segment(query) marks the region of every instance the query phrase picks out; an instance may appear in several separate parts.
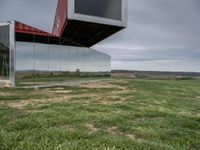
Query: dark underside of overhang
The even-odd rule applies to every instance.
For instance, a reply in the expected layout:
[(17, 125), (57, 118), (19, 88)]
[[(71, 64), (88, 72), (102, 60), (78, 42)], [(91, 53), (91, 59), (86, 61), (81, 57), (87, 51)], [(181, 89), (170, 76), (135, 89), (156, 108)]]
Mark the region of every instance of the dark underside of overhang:
[(16, 36), (16, 41), (25, 42), (32, 42), (46, 44), (52, 44), (61, 45), (76, 46), (80, 46), (80, 45), (74, 42), (70, 41), (69, 40), (57, 37), (51, 36), (36, 35), (23, 33), (18, 33), (17, 31)]
[(115, 33), (123, 29), (123, 27), (122, 27), (107, 25), (100, 24), (87, 22), (72, 20), (68, 20), (67, 26), (65, 28), (63, 32), (62, 37), (64, 39), (68, 39), (68, 41), (73, 41), (74, 43), (78, 43), (78, 45), (83, 46), (90, 47), (107, 38), (108, 37), (109, 37)]
[(66, 27), (65, 28), (61, 37), (39, 35), (36, 34), (36, 35), (24, 33), (16, 32), (16, 41), (27, 42), (33, 42), (47, 44), (51, 44), (64, 45), (73, 46), (90, 47), (105, 39), (110, 36), (124, 28), (121, 27), (106, 25), (99, 24), (86, 22), (71, 20), (69, 20)]

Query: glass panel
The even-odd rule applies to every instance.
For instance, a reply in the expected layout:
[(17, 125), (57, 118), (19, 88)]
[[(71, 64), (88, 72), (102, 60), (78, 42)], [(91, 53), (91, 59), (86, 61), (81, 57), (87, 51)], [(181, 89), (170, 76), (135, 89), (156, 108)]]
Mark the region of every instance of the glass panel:
[(49, 82), (49, 66), (48, 49), (48, 45), (46, 44), (41, 44), (35, 43), (34, 58), (35, 56), (34, 69), (34, 85), (47, 85)]
[(34, 43), (22, 42), (16, 42), (16, 80), (17, 86), (23, 86), (21, 85), (27, 86), (31, 86), (33, 85), (33, 81), (34, 65)]
[(99, 76), (110, 75), (110, 60), (111, 62), (110, 56), (95, 50), (89, 48), (79, 47), (66, 46), (54, 45), (43, 44), (23, 42), (17, 42), (16, 47), (16, 76), (18, 85), (46, 85), (54, 83), (60, 84), (58, 83), (71, 79), (77, 79), (77, 77), (82, 77)]
[(61, 47), (58, 45), (50, 45), (49, 48), (49, 64), (50, 80), (52, 82), (56, 82), (60, 81), (62, 76), (61, 71)]
[(67, 74), (69, 73), (70, 69), (70, 63), (69, 58), (70, 60), (69, 53), (69, 49), (70, 47), (65, 46), (61, 46), (61, 71)]
[(122, 0), (75, 0), (75, 13), (77, 13), (87, 15), (101, 17), (106, 18), (113, 19), (121, 21), (122, 4)]
[(4, 26), (0, 26), (0, 80), (9, 80), (10, 72), (10, 58), (9, 60), (10, 56), (10, 38), (9, 34), (10, 34), (9, 30), (10, 26), (8, 25)]

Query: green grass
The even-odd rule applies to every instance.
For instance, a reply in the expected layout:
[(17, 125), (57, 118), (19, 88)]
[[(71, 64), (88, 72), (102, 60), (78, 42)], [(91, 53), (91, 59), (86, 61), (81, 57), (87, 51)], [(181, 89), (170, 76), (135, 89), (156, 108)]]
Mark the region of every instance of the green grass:
[[(0, 149), (4, 149), (13, 150), (17, 149), (33, 150), (45, 150), (82, 149), (86, 150), (95, 149), (104, 149), (108, 150), (121, 149), (153, 149), (181, 149), (200, 149), (200, 80), (182, 80), (178, 81), (174, 80), (147, 80), (125, 79), (112, 79), (108, 84), (113, 86), (104, 88), (96, 87), (91, 88), (83, 87), (70, 87), (66, 86), (62, 87), (42, 88), (38, 90), (32, 89), (0, 89)], [(33, 102), (26, 105), (13, 107), (9, 104), (22, 103), (22, 101)], [(60, 90), (65, 91), (69, 93), (56, 92)], [(33, 100), (41, 99), (41, 103)], [(55, 99), (63, 98), (64, 100), (60, 101)], [(47, 101), (53, 99), (53, 101)]]

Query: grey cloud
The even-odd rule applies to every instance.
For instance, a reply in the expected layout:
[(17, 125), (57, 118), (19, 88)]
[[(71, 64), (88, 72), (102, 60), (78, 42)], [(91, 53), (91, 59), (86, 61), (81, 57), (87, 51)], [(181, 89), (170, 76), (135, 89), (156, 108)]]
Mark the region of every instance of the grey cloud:
[[(129, 0), (129, 21), (128, 28), (114, 36), (100, 43), (93, 47), (93, 48), (101, 50), (110, 54), (113, 56), (113, 69), (121, 68), (121, 69), (125, 68), (143, 70), (171, 70), (200, 71), (199, 65), (200, 61), (200, 57), (199, 53), (200, 47), (200, 4), (198, 0), (169, 0), (165, 1), (157, 0)], [(163, 66), (162, 60), (165, 62)], [(173, 63), (177, 61), (180, 63)]]

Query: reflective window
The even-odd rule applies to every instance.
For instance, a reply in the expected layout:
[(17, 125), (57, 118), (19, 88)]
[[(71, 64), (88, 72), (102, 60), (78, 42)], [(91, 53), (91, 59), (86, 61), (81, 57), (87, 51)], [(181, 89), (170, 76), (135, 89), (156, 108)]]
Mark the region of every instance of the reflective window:
[(111, 62), (110, 56), (105, 54), (89, 48), (80, 47), (64, 46), (56, 45), (22, 42), (16, 42), (16, 77), (21, 86), (23, 84), (30, 85), (41, 85), (48, 84), (55, 81), (63, 81), (68, 79), (68, 77), (72, 77), (92, 75), (96, 76), (97, 75), (106, 75), (110, 73), (110, 60)]
[(7, 26), (0, 26), (0, 80), (5, 79), (9, 79), (10, 69), (9, 57), (10, 55), (10, 48), (9, 46), (10, 42), (9, 29), (9, 25), (5, 25)]
[(17, 85), (20, 80), (22, 82), (19, 84), (28, 85), (33, 85), (34, 70), (35, 66), (34, 65), (35, 59), (34, 55), (35, 55), (34, 47), (34, 43), (16, 42), (16, 69), (15, 74), (17, 82)]
[(122, 0), (75, 0), (75, 13), (77, 13), (87, 15), (101, 17), (105, 18), (118, 20), (121, 21), (122, 5)]

